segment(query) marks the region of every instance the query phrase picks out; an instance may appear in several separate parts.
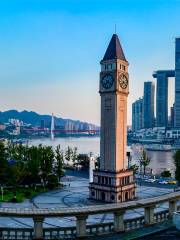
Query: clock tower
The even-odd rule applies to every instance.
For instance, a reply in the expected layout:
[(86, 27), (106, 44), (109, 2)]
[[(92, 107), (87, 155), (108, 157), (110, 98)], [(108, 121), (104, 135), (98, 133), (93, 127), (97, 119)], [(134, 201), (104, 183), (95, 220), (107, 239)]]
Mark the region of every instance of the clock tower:
[(90, 198), (107, 202), (121, 202), (130, 200), (135, 197), (135, 187), (134, 178), (132, 170), (127, 169), (127, 156), (126, 152), (127, 140), (127, 99), (129, 92), (129, 80), (128, 67), (129, 63), (126, 59), (118, 37), (115, 33), (114, 33), (104, 56), (100, 63), (101, 67), (99, 87), (99, 91), (101, 98), (101, 128), (100, 151), (100, 156), (99, 169), (93, 171), (93, 182), (90, 183)]

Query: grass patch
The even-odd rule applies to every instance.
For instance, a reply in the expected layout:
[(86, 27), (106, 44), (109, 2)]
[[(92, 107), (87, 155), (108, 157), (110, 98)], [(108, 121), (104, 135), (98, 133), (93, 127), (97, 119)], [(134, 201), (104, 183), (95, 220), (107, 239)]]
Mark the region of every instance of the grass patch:
[[(24, 201), (26, 199), (30, 199), (41, 193), (48, 191), (50, 189), (42, 187), (38, 186), (39, 187), (27, 187), (29, 188), (19, 187), (16, 190), (16, 192), (13, 188), (9, 189), (4, 188), (3, 195), (3, 201), (2, 199), (2, 195), (0, 195), (0, 202), (15, 202), (19, 203)], [(15, 197), (16, 194), (16, 199)]]

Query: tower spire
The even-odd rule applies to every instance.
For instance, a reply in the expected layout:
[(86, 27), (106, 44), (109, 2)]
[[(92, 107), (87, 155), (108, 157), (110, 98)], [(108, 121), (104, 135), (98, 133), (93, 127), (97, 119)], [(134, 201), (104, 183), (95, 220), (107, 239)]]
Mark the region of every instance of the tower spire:
[[(112, 37), (105, 54), (102, 61), (117, 59), (119, 59), (127, 62), (127, 60), (126, 59), (121, 45), (117, 34), (115, 33)], [(115, 31), (116, 33), (116, 24), (115, 26)]]

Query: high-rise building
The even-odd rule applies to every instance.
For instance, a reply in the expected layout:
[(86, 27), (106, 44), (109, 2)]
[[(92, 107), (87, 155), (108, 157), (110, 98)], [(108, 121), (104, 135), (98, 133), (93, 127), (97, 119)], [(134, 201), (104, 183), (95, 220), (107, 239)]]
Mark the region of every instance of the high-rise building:
[(176, 38), (175, 53), (175, 101), (174, 118), (174, 126), (176, 127), (180, 127), (180, 38)]
[(153, 82), (149, 81), (144, 83), (144, 103), (143, 112), (144, 118), (143, 116), (144, 122), (144, 128), (150, 128), (154, 127), (154, 95), (155, 87)]
[(167, 127), (168, 125), (168, 79), (174, 77), (175, 75), (175, 71), (173, 70), (158, 70), (153, 73), (153, 77), (157, 79), (156, 92), (156, 126), (159, 127)]
[(132, 105), (132, 131), (136, 131), (136, 107), (135, 103), (137, 102), (133, 102)]
[(167, 78), (165, 73), (163, 71), (162, 73), (158, 73), (157, 83), (156, 94), (156, 126), (159, 127), (166, 127), (168, 124), (168, 78)]
[(135, 186), (133, 174), (133, 170), (127, 169), (127, 158), (126, 154), (127, 138), (127, 99), (129, 92), (129, 86), (128, 63), (126, 59), (117, 35), (114, 33), (104, 56), (101, 62), (101, 66), (99, 90), (101, 98), (101, 127), (100, 150), (100, 166), (98, 170), (94, 170), (93, 175), (93, 182), (90, 183), (90, 198), (107, 202), (121, 202), (130, 200), (135, 197)]
[(139, 98), (139, 99), (135, 101), (132, 105), (132, 131), (136, 131), (142, 129), (143, 127), (144, 118), (143, 113), (143, 98)]

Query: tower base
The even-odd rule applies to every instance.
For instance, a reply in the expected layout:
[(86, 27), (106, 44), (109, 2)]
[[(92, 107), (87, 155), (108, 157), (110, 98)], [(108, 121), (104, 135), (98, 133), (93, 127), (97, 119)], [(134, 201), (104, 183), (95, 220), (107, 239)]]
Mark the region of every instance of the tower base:
[(101, 201), (106, 202), (117, 203), (132, 200), (136, 197), (136, 185), (134, 179), (133, 171), (128, 169), (129, 170), (122, 170), (118, 172), (114, 172), (102, 170), (94, 170), (93, 173), (93, 183), (92, 181), (89, 185), (90, 197), (92, 199)]

